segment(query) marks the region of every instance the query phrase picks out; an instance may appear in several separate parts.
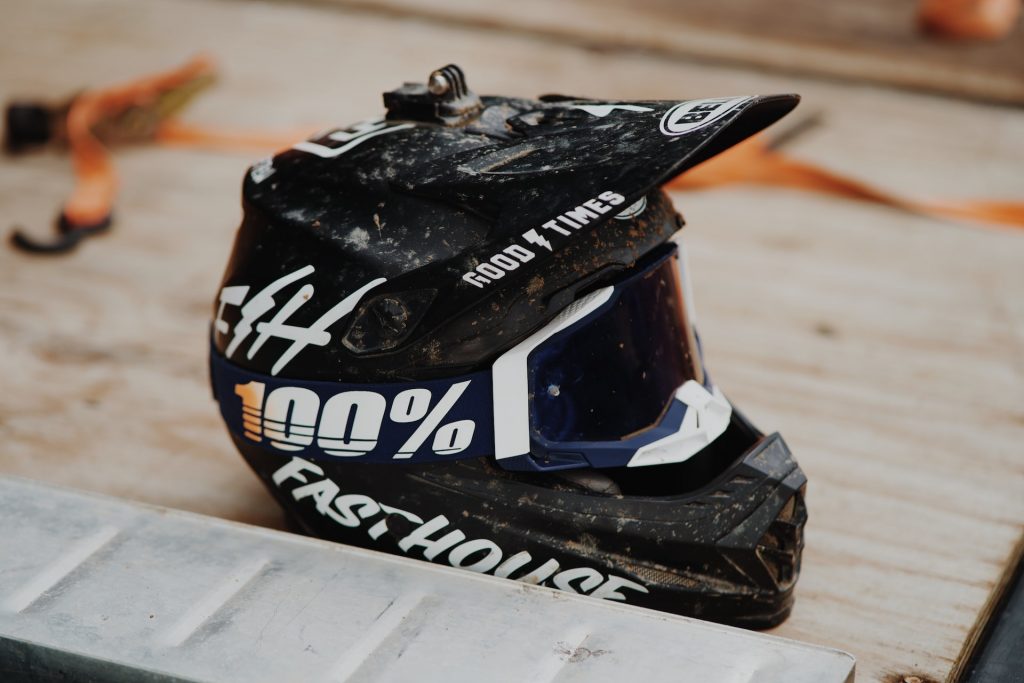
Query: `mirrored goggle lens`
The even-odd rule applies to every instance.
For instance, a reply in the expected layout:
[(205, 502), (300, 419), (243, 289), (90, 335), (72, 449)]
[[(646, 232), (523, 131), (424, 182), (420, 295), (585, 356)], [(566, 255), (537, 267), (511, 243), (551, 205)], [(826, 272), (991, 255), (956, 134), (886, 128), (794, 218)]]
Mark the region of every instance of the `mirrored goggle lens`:
[(689, 380), (705, 383), (698, 345), (687, 310), (686, 283), (678, 250), (674, 243), (615, 285), (613, 293), (603, 307), (550, 337), (531, 352), (528, 361), (531, 402), (530, 419), (534, 440), (555, 444), (569, 442), (619, 441), (633, 437), (657, 425), (662, 420), (678, 388)]

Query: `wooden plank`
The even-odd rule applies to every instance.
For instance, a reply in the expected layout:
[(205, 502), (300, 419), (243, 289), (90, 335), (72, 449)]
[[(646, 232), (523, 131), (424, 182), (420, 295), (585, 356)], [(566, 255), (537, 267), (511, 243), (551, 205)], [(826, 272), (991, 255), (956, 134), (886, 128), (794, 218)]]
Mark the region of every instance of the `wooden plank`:
[[(807, 547), (795, 613), (776, 633), (850, 651), (859, 658), (860, 681), (916, 672), (941, 681), (951, 669), (1022, 533), (1024, 494), (1024, 381), (1024, 240), (1019, 233), (951, 225), (886, 209), (786, 191), (730, 188), (675, 197), (689, 221), (688, 238), (708, 362), (728, 394), (760, 427), (783, 432), (810, 478)], [(380, 92), (450, 60), (462, 64), (477, 91), (527, 95), (556, 91), (624, 98), (665, 98), (795, 90), (806, 95), (805, 109), (823, 111), (826, 124), (795, 142), (792, 152), (904, 192), (939, 197), (999, 196), (1019, 199), (1024, 167), (1024, 115), (1011, 109), (651, 57), (597, 53), (528, 36), (476, 31), (333, 8), (217, 1), (43, 0), (11, 6), (0, 30), (0, 96), (67, 93), (90, 83), (111, 82), (178, 63), (186, 46), (209, 45), (223, 61), (224, 81), (189, 113), (193, 121), (267, 127), (354, 121), (380, 111)], [(209, 395), (205, 369), (206, 333), (213, 298), (239, 217), (238, 191), (246, 156), (175, 150), (135, 149), (118, 154), (124, 189), (115, 232), (58, 261), (0, 251), (0, 470), (258, 524), (279, 525), (279, 511), (232, 449)], [(47, 155), (0, 163), (0, 202), (7, 219), (43, 229), (70, 183), (66, 159)]]
[(915, 0), (851, 0), (843, 2), (821, 2), (814, 0), (633, 0), (627, 4), (613, 0), (563, 0), (555, 4), (539, 0), (520, 0), (514, 3), (483, 3), (472, 0), (310, 0), (317, 2), (418, 16), (477, 29), (501, 29), (521, 31), (563, 43), (601, 50), (638, 50), (662, 55), (745, 65), (756, 68), (865, 81), (1007, 103), (1024, 103), (1024, 42), (1020, 25), (1008, 39), (992, 42), (938, 40), (917, 30)]

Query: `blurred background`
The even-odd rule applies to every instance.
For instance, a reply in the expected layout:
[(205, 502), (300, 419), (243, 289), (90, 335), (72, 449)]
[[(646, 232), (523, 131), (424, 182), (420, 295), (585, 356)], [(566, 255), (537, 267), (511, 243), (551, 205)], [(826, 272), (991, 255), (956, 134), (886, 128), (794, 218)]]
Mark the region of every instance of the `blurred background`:
[[(1012, 218), (1024, 200), (1024, 52), (1019, 1), (917, 0), (579, 0), (484, 3), (467, 0), (311, 0), (304, 2), (225, 0), (0, 0), (0, 98), (60, 102), (75, 94), (175, 68), (198, 52), (216, 63), (216, 81), (181, 112), (179, 119), (228, 131), (312, 131), (382, 115), (381, 93), (454, 61), (477, 93), (525, 96), (558, 93), (605, 99), (681, 99), (794, 91), (804, 96), (778, 152), (813, 168), (874, 187), (900, 206), (758, 181), (672, 191), (684, 217), (703, 340), (715, 379), (763, 429), (783, 432), (809, 477), (807, 547), (795, 614), (777, 633), (854, 652), (861, 681), (954, 680), (1018, 554), (1024, 511), (1024, 235)], [(240, 216), (239, 189), (245, 168), (276, 148), (158, 145), (145, 141), (110, 147), (119, 180), (112, 231), (59, 258), (0, 249), (0, 471), (268, 526), (280, 526), (279, 511), (231, 447), (206, 386), (206, 336), (212, 303)], [(54, 146), (0, 160), (2, 220), (44, 238), (75, 182), (65, 148)], [(972, 201), (1009, 209), (998, 222), (921, 208)]]

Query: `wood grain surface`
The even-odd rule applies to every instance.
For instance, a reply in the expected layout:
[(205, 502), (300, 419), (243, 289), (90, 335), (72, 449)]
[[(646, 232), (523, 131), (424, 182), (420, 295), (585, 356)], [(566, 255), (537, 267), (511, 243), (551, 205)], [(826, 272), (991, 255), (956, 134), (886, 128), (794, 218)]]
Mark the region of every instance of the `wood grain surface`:
[(475, 0), (305, 0), (380, 11), (386, 9), (400, 16), (409, 14), (478, 29), (520, 31), (553, 41), (602, 51), (638, 51), (687, 59), (737, 63), (756, 69), (779, 69), (789, 72), (880, 83), (1008, 103), (1024, 104), (1024, 20), (1007, 38), (993, 42), (937, 39), (918, 30), (916, 18), (917, 0), (674, 0), (558, 0), (520, 0), (508, 3), (479, 2)]
[[(684, 214), (707, 361), (726, 392), (761, 428), (783, 432), (809, 477), (807, 545), (794, 615), (774, 633), (855, 653), (862, 682), (913, 673), (941, 680), (951, 673), (1022, 533), (1024, 521), (1024, 233), (944, 223), (883, 208), (788, 191), (736, 187), (674, 197)], [(38, 0), (8, 5), (0, 29), (0, 97), (66, 94), (89, 84), (110, 83), (178, 63), (194, 50), (209, 50), (222, 61), (224, 79), (187, 114), (194, 121), (255, 127), (351, 122), (380, 112), (380, 93), (452, 60), (462, 65), (476, 91), (523, 95), (564, 91), (613, 98), (675, 98), (794, 91), (805, 95), (802, 111), (821, 111), (826, 123), (793, 143), (793, 153), (915, 196), (1021, 198), (1024, 175), (1024, 114), (1014, 109), (635, 54), (606, 54), (538, 38), (334, 7), (190, 0)], [(264, 525), (279, 525), (278, 509), (232, 449), (206, 385), (206, 335), (213, 299), (239, 217), (239, 186), (248, 156), (198, 151), (137, 148), (118, 153), (123, 188), (114, 231), (63, 259), (40, 259), (0, 249), (0, 471)], [(71, 181), (66, 158), (47, 154), (0, 162), (0, 202), (4, 219), (43, 232)]]

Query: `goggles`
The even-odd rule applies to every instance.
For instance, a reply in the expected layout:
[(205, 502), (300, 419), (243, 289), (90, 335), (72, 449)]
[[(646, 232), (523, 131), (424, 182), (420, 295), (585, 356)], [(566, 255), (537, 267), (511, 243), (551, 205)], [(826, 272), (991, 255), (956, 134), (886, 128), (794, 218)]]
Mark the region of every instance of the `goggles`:
[(693, 307), (679, 249), (671, 242), (616, 282), (579, 298), (542, 328), (500, 356), (489, 369), (460, 376), (426, 381), (371, 384), (296, 380), (261, 374), (238, 367), (211, 347), (211, 371), (215, 395), (226, 423), (235, 436), (285, 454), (309, 459), (389, 463), (422, 463), (491, 456), (505, 469), (531, 471), (654, 465), (687, 460), (724, 432), (731, 418), (731, 406), (705, 374), (692, 318)]

